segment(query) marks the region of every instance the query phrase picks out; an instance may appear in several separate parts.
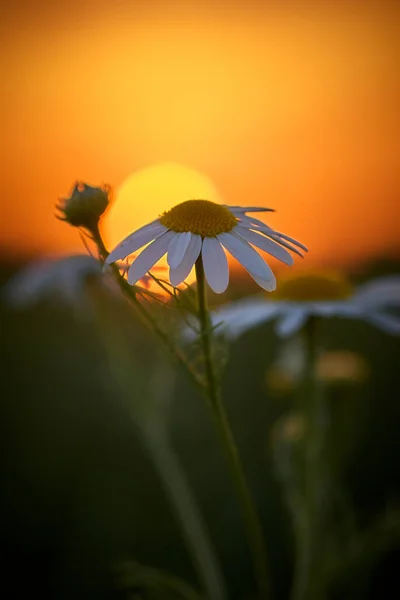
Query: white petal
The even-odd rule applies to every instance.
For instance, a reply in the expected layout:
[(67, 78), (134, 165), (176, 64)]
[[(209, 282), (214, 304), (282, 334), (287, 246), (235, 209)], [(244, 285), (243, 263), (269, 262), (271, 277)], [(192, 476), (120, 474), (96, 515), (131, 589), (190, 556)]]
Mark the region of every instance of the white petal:
[(305, 246), (305, 245), (291, 237), (279, 232), (273, 231), (274, 236), (287, 241), (297, 246), (303, 250), (303, 251), (308, 252), (308, 247)]
[(237, 234), (246, 239), (251, 244), (267, 252), (279, 260), (288, 265), (292, 265), (294, 261), (293, 257), (283, 248), (277, 243), (257, 233), (256, 233), (241, 225), (237, 225), (234, 230)]
[(400, 306), (400, 276), (396, 275), (391, 275), (389, 276), (382, 276), (359, 286), (352, 298), (353, 302), (358, 302), (367, 308), (371, 307)]
[(251, 207), (233, 206), (223, 205), (227, 208), (232, 212), (239, 215), (244, 214), (247, 212), (275, 212), (275, 209), (264, 207)]
[(160, 236), (141, 252), (139, 256), (134, 260), (128, 272), (128, 282), (133, 285), (135, 283), (149, 271), (153, 266), (167, 251), (170, 240), (177, 235), (173, 230), (168, 230)]
[(352, 300), (332, 302), (324, 301), (313, 303), (307, 303), (308, 312), (325, 318), (334, 317), (338, 317), (346, 319), (362, 320), (368, 322), (389, 334), (394, 335), (400, 335), (400, 318), (387, 313), (374, 311), (372, 307), (364, 305), (351, 299)]
[(254, 217), (246, 215), (242, 214), (244, 215), (240, 215), (240, 220), (241, 220), (240, 224), (245, 224), (243, 225), (250, 227), (248, 228), (254, 229), (258, 228), (262, 230), (264, 234), (265, 233), (269, 232), (273, 232), (274, 230), (267, 225), (262, 221)]
[(244, 216), (240, 216), (239, 225), (243, 225), (248, 227), (252, 229), (269, 237), (281, 245), (297, 254), (302, 257), (302, 253), (298, 249), (287, 242), (284, 241), (284, 239), (290, 239), (292, 243), (296, 245), (303, 250), (308, 251), (307, 247), (295, 240), (277, 232), (258, 219), (251, 217)]
[(126, 258), (130, 254), (134, 252), (158, 237), (158, 236), (167, 231), (167, 229), (157, 220), (147, 225), (146, 225), (132, 233), (116, 246), (109, 255), (106, 260), (106, 264), (110, 264), (118, 260)]
[(260, 220), (252, 217), (250, 217), (251, 222), (255, 225), (259, 227), (260, 229), (265, 230), (265, 234), (285, 240), (294, 245), (297, 246), (306, 252), (308, 252), (308, 248), (304, 244), (285, 234), (278, 232), (268, 226)]
[(187, 248), (190, 242), (191, 236), (191, 232), (182, 232), (184, 233), (179, 233), (172, 238), (169, 244), (168, 249), (168, 253), (167, 260), (170, 267), (174, 268), (178, 267), (182, 260), (185, 254)]
[(327, 301), (309, 302), (307, 303), (310, 313), (313, 314), (325, 317), (337, 317), (358, 319), (363, 317), (363, 313), (360, 307), (348, 300), (344, 300), (342, 301)]
[(400, 335), (400, 319), (393, 315), (381, 313), (372, 313), (365, 316), (366, 320), (386, 333), (393, 335)]
[(276, 279), (274, 275), (272, 273), (272, 278), (266, 280), (263, 278), (258, 277), (249, 271), (250, 276), (254, 279), (259, 286), (263, 289), (270, 292), (276, 290)]
[(285, 316), (279, 321), (276, 327), (277, 333), (282, 337), (286, 337), (294, 333), (300, 329), (304, 324), (309, 316), (309, 313), (306, 307), (302, 307), (298, 306), (297, 308), (290, 308), (287, 312)]
[(277, 237), (272, 234), (267, 234), (259, 229), (255, 230), (263, 233), (276, 242), (282, 246), (295, 253), (302, 258), (304, 258), (303, 254), (294, 246)]
[(264, 280), (274, 280), (274, 276), (270, 268), (260, 255), (243, 239), (231, 232), (220, 234), (217, 237), (220, 241), (235, 258), (252, 274)]
[(202, 251), (202, 256), (205, 274), (208, 283), (215, 293), (223, 293), (227, 288), (229, 281), (229, 269), (227, 259), (224, 251), (219, 241), (214, 237), (207, 237), (203, 240)]
[(255, 225), (266, 230), (266, 232), (269, 236), (270, 233), (281, 238), (286, 240), (291, 243), (292, 243), (307, 252), (308, 248), (304, 245), (293, 238), (277, 231), (267, 225), (262, 221), (254, 217), (245, 217), (248, 219)]
[(297, 248), (292, 245), (273, 235), (274, 234), (267, 233), (260, 228), (252, 227), (253, 230), (257, 233), (262, 234), (266, 236), (285, 248), (295, 253), (302, 258), (303, 258), (303, 254)]
[[(39, 259), (30, 263), (11, 277), (4, 287), (0, 289), (1, 296), (7, 303), (19, 306), (28, 306), (39, 301), (49, 293), (54, 286), (54, 266), (55, 262), (51, 259)], [(64, 272), (62, 281), (66, 281)]]
[(183, 259), (177, 268), (171, 268), (169, 273), (170, 281), (173, 286), (178, 286), (187, 278), (197, 259), (200, 253), (202, 245), (202, 237), (196, 234), (191, 234), (191, 238)]
[(264, 300), (250, 299), (246, 299), (235, 302), (219, 309), (212, 315), (213, 326), (222, 323), (221, 328), (228, 337), (233, 338), (238, 336), (244, 331), (251, 329), (262, 323), (266, 322), (274, 318), (280, 313), (281, 309), (280, 303), (270, 302)]
[(85, 255), (73, 255), (59, 259), (41, 259), (30, 263), (14, 275), (1, 290), (0, 297), (4, 297), (7, 302), (18, 305), (29, 305), (39, 301), (49, 295), (57, 293), (65, 300), (76, 300), (83, 287), (88, 275), (102, 276), (102, 270), (99, 262), (91, 256)]

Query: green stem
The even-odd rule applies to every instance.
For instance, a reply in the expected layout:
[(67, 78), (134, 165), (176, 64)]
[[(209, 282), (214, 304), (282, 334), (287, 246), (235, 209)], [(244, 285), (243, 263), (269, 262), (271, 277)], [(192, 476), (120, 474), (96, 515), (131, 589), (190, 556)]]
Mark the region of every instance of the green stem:
[(334, 582), (346, 581), (346, 578), (357, 577), (359, 573), (365, 573), (374, 566), (379, 557), (386, 551), (397, 545), (400, 539), (400, 511), (394, 508), (389, 510), (382, 515), (364, 531), (358, 532), (351, 537), (341, 553), (336, 553), (332, 558), (330, 564), (327, 565), (326, 574), (329, 581)]
[[(204, 389), (204, 382), (196, 371), (187, 361), (185, 357), (181, 352), (174, 344), (171, 340), (169, 335), (161, 328), (154, 317), (138, 299), (136, 295), (134, 286), (131, 286), (121, 275), (116, 265), (110, 265), (116, 280), (123, 294), (132, 302), (139, 313), (151, 327), (154, 332), (161, 338), (164, 344), (177, 362), (183, 366), (197, 386)], [(98, 248), (102, 262), (106, 259), (109, 253), (103, 241), (98, 225), (97, 223), (91, 230), (92, 237)]]
[[(148, 585), (154, 588), (155, 585), (162, 586), (163, 591), (168, 590), (174, 592), (174, 597), (178, 596), (187, 600), (204, 600), (204, 597), (202, 596), (184, 581), (168, 572), (158, 569), (146, 566), (136, 562), (132, 561), (124, 566), (120, 571), (122, 573), (120, 577), (120, 588), (128, 592), (129, 588), (139, 586)], [(128, 597), (137, 597), (135, 593), (134, 595)]]
[(303, 505), (304, 509), (304, 520), (302, 530), (297, 532), (297, 548), (296, 565), (292, 596), (292, 600), (323, 600), (326, 596), (325, 584), (323, 578), (325, 552), (326, 518), (326, 459), (325, 442), (328, 417), (326, 401), (315, 373), (317, 354), (316, 333), (317, 321), (316, 317), (310, 317), (305, 329), (306, 347), (306, 369), (304, 377), (304, 386), (303, 407), (306, 423), (306, 431), (303, 449), (304, 471)]
[(206, 286), (204, 269), (201, 257), (195, 263), (197, 285), (198, 317), (199, 315), (201, 343), (204, 360), (205, 373), (207, 384), (207, 395), (209, 403), (219, 436), (225, 451), (243, 515), (249, 544), (253, 555), (254, 568), (258, 583), (261, 598), (269, 598), (269, 580), (267, 566), (266, 554), (261, 525), (246, 480), (236, 444), (233, 435), (226, 412), (222, 404), (218, 382), (214, 366), (211, 348), (211, 326), (207, 303)]
[(147, 423), (144, 428), (148, 445), (152, 455), (164, 488), (179, 521), (188, 547), (191, 549), (194, 561), (205, 591), (209, 600), (224, 600), (226, 596), (224, 585), (218, 566), (218, 562), (216, 557), (204, 523), (184, 473), (164, 431), (152, 423)]

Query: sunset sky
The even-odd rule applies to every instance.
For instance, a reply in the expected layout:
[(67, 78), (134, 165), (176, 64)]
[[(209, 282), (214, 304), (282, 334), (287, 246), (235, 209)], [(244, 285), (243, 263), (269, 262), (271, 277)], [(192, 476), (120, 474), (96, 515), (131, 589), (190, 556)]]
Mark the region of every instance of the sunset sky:
[[(110, 244), (174, 204), (191, 196), (196, 198), (213, 189), (223, 203), (273, 206), (277, 211), (267, 222), (310, 246), (310, 263), (350, 264), (373, 256), (400, 255), (398, 86), (396, 57), (399, 20), (398, 2), (306, 2), (150, 1), (63, 0), (31, 3), (15, 0), (3, 11), (0, 21), (2, 44), (2, 114), (1, 175), (2, 186), (0, 247), (3, 254), (62, 254), (83, 249), (77, 233), (53, 217), (58, 197), (68, 195), (77, 178), (93, 185), (107, 182), (116, 189), (116, 201), (104, 223), (104, 232)], [(118, 191), (123, 184), (123, 198), (118, 206)]]

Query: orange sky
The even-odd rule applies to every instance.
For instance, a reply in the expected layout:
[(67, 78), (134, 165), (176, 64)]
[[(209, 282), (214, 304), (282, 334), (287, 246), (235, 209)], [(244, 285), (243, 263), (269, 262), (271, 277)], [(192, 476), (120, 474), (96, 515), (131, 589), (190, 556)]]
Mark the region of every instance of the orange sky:
[[(400, 15), (395, 2), (348, 2), (316, 3), (288, 2), (160, 1), (36, 2), (33, 14), (29, 2), (15, 1), (0, 18), (3, 53), (1, 176), (2, 185), (0, 246), (5, 253), (65, 253), (83, 248), (75, 231), (53, 218), (53, 206), (59, 196), (67, 195), (76, 178), (95, 185), (105, 181), (117, 188), (133, 172), (158, 163), (175, 162), (211, 178), (223, 201), (229, 204), (260, 204), (277, 208), (268, 223), (309, 245), (311, 262), (348, 263), (374, 255), (400, 254), (398, 87), (395, 56)], [(133, 198), (126, 219), (131, 229), (142, 224), (135, 213), (135, 202), (140, 203), (142, 198)], [(162, 189), (158, 197), (145, 196), (156, 215), (166, 207)]]

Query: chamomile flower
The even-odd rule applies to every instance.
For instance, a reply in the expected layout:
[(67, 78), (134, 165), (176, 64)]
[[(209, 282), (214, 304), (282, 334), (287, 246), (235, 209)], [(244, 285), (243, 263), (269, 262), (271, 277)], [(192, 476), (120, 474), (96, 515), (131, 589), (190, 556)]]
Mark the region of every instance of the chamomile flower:
[[(291, 392), (304, 381), (307, 364), (307, 352), (304, 338), (297, 336), (287, 339), (280, 345), (276, 359), (266, 372), (266, 383), (274, 392), (283, 393)], [(318, 380), (330, 385), (361, 384), (369, 377), (369, 366), (366, 360), (362, 355), (345, 349), (325, 350), (321, 348), (315, 362), (315, 375)]]
[(282, 281), (275, 296), (276, 300), (269, 301), (264, 297), (247, 298), (222, 307), (212, 314), (213, 325), (220, 325), (220, 329), (230, 338), (236, 337), (243, 332), (260, 324), (277, 318), (277, 333), (283, 337), (289, 336), (302, 328), (311, 315), (324, 318), (335, 317), (363, 320), (392, 335), (400, 335), (400, 317), (395, 315), (391, 310), (400, 309), (400, 276), (386, 276), (375, 279), (353, 290), (349, 282), (343, 276), (333, 273), (317, 273), (301, 274)]
[(261, 221), (245, 213), (271, 211), (271, 209), (259, 207), (244, 207), (220, 205), (210, 201), (198, 199), (183, 202), (164, 213), (157, 219), (137, 230), (122, 241), (108, 256), (106, 263), (110, 264), (126, 257), (144, 246), (147, 246), (132, 263), (128, 273), (128, 282), (133, 285), (141, 278), (167, 253), (170, 281), (173, 286), (178, 286), (187, 278), (197, 259), (201, 256), (207, 281), (214, 292), (221, 293), (226, 290), (229, 280), (229, 270), (225, 249), (237, 259), (249, 273), (259, 286), (268, 291), (273, 291), (276, 287), (275, 277), (271, 269), (253, 246), (261, 249), (288, 265), (293, 265), (293, 258), (289, 251), (302, 256), (301, 250), (307, 251), (306, 247), (292, 238), (274, 230)]
[(3, 291), (3, 296), (8, 303), (17, 307), (29, 307), (37, 304), (44, 299), (49, 298), (77, 307), (85, 298), (85, 287), (89, 280), (98, 280), (103, 282), (107, 285), (112, 285), (112, 278), (103, 274), (100, 262), (88, 255), (73, 255), (57, 259), (40, 259), (31, 262), (15, 274), (8, 282)]
[[(78, 254), (57, 259), (45, 258), (32, 261), (16, 273), (7, 283), (2, 291), (2, 297), (9, 304), (20, 308), (33, 306), (48, 298), (74, 307), (83, 309), (87, 298), (86, 293), (86, 286), (91, 282), (96, 282), (106, 290), (112, 293), (116, 296), (120, 295), (118, 286), (114, 278), (109, 273), (104, 273), (101, 263), (91, 255)], [(137, 291), (148, 289), (152, 280), (150, 276), (145, 275), (140, 281)], [(129, 264), (117, 263), (118, 268), (123, 275), (129, 268)]]

